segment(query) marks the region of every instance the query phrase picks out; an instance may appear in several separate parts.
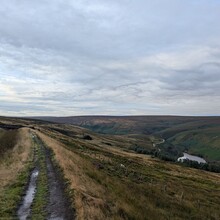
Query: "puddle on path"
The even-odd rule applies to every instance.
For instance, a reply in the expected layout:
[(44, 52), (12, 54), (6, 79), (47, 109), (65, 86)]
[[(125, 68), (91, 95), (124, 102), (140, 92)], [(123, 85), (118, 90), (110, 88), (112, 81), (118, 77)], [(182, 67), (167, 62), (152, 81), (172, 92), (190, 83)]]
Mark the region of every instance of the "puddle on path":
[(29, 184), (24, 197), (21, 205), (17, 213), (19, 220), (26, 220), (30, 213), (31, 207), (31, 205), (33, 201), (36, 191), (36, 183), (39, 173), (38, 169), (36, 168), (32, 171)]

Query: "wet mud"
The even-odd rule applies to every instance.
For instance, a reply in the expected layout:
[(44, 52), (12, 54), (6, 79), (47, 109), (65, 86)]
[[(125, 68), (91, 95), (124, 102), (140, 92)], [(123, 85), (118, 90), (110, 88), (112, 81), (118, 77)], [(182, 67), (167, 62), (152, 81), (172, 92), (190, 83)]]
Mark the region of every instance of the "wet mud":
[(54, 165), (51, 160), (51, 152), (49, 149), (45, 149), (46, 153), (46, 160), (48, 176), (49, 192), (49, 201), (47, 206), (48, 218), (50, 220), (70, 220), (75, 219), (74, 216), (74, 211), (71, 207), (70, 205), (70, 201), (68, 199), (65, 195), (65, 184), (60, 172), (59, 171)]
[(28, 187), (27, 189), (21, 205), (18, 210), (17, 214), (19, 219), (22, 220), (26, 220), (27, 218), (30, 214), (31, 210), (31, 206), (33, 202), (34, 197), (36, 192), (36, 184), (39, 173), (39, 171), (36, 167), (31, 173), (31, 175)]
[[(39, 148), (45, 155), (45, 161), (47, 170), (48, 186), (48, 194), (44, 196), (47, 201), (46, 212), (48, 213), (47, 220), (71, 220), (75, 219), (75, 214), (74, 210), (71, 206), (68, 197), (65, 193), (65, 188), (66, 186), (61, 173), (57, 166), (52, 162), (52, 151), (45, 147), (42, 141), (38, 137), (34, 136), (32, 137), (37, 144)], [(27, 187), (21, 204), (17, 212), (17, 216), (19, 220), (25, 220), (31, 218), (31, 205), (33, 202), (37, 189), (37, 178), (39, 174), (40, 170), (39, 170), (36, 162), (37, 160), (37, 155), (35, 155), (35, 167), (32, 171), (30, 175), (30, 179)]]

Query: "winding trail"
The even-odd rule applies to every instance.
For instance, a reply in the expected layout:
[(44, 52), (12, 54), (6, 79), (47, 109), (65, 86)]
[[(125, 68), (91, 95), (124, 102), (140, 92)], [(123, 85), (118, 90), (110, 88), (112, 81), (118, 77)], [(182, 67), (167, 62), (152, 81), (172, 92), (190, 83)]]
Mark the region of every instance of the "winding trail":
[(65, 187), (64, 183), (56, 169), (53, 164), (51, 160), (51, 153), (48, 149), (44, 149), (46, 150), (46, 160), (48, 176), (49, 192), (49, 202), (47, 206), (47, 211), (49, 215), (47, 219), (52, 220), (73, 219), (73, 214), (67, 199), (66, 198), (64, 193)]
[[(32, 135), (33, 140), (37, 144), (37, 148), (45, 155), (45, 161), (47, 172), (47, 176), (48, 194), (44, 196), (47, 201), (47, 205), (45, 210), (47, 213), (47, 220), (65, 220), (74, 219), (74, 211), (71, 207), (69, 201), (65, 195), (65, 184), (61, 175), (59, 171), (52, 161), (52, 154), (51, 152), (36, 135)], [(39, 155), (35, 154), (34, 163), (35, 168), (32, 171), (30, 175), (30, 179), (21, 204), (17, 212), (17, 216), (19, 220), (25, 220), (31, 218), (31, 206), (34, 200), (35, 195), (37, 190), (38, 190), (37, 185), (37, 180), (38, 176), (41, 171), (38, 166), (37, 160)]]

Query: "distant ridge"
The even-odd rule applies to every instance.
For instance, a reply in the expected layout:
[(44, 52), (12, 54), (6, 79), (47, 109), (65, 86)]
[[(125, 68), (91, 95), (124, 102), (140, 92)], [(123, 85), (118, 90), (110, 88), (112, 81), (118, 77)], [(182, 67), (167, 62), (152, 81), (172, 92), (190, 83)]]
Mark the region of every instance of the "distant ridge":
[(175, 126), (179, 126), (184, 124), (191, 123), (196, 126), (199, 124), (202, 126), (210, 124), (220, 124), (220, 117), (218, 116), (165, 116), (161, 115), (159, 116), (155, 115), (137, 116), (108, 116), (104, 115), (104, 116), (100, 115), (94, 116), (89, 115), (87, 116), (78, 116), (56, 117), (33, 117), (33, 119), (36, 119), (51, 122), (57, 123), (70, 124), (80, 126), (91, 129), (96, 132), (103, 133), (120, 134), (129, 133), (150, 134), (156, 131), (160, 131)]

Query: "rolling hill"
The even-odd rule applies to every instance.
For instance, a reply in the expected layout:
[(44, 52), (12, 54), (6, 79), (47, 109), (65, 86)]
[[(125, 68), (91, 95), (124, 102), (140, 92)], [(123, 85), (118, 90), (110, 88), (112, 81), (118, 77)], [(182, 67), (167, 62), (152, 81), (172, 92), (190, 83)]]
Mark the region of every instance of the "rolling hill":
[[(181, 156), (184, 151), (187, 152), (204, 157), (207, 161), (220, 161), (220, 117), (192, 117), (170, 116), (94, 116), (80, 116), (76, 117), (38, 117), (38, 119), (59, 123), (72, 124), (86, 128), (98, 133), (113, 135), (136, 135), (137, 143), (141, 134), (148, 140), (153, 136), (158, 138), (162, 138), (167, 141), (161, 146), (161, 150), (167, 155), (176, 159)], [(151, 150), (150, 146), (142, 145), (140, 147), (146, 150)]]

